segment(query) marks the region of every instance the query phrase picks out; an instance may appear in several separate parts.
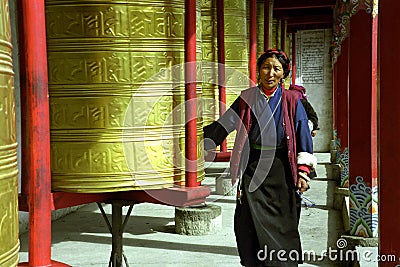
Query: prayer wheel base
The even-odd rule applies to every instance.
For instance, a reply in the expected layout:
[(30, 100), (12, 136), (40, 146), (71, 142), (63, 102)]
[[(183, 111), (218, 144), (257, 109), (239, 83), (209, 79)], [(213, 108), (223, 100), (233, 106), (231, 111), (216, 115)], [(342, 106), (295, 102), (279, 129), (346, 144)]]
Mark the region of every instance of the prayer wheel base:
[[(50, 265), (44, 265), (47, 267), (71, 267), (71, 266), (60, 262), (54, 261), (52, 260)], [(32, 266), (28, 264), (30, 263), (25, 262), (24, 263), (20, 263), (19, 262), (18, 267), (27, 266)]]
[(214, 233), (221, 230), (222, 226), (222, 222), (221, 207), (217, 205), (209, 204), (208, 205), (187, 207), (182, 208), (176, 207), (175, 210), (175, 232), (179, 234), (186, 235), (205, 235)]

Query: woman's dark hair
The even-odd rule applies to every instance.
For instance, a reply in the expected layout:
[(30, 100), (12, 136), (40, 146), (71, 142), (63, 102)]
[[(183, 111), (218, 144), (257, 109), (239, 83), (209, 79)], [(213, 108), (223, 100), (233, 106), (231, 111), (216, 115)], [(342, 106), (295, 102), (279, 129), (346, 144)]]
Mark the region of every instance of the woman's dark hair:
[(268, 58), (273, 57), (277, 58), (282, 65), (284, 71), (284, 75), (283, 78), (285, 78), (289, 75), (290, 71), (290, 61), (285, 52), (279, 49), (268, 49), (260, 55), (257, 61), (257, 66), (259, 71), (260, 70), (262, 63)]

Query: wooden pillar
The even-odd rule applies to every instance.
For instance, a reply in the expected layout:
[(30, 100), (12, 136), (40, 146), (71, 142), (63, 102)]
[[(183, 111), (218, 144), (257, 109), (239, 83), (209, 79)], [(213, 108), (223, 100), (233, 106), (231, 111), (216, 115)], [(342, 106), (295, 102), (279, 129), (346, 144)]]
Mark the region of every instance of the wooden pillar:
[[(400, 53), (397, 52), (400, 45), (400, 38), (398, 38), (400, 31), (400, 17), (397, 12), (400, 8), (400, 1), (396, 0), (388, 0), (379, 2), (379, 51), (380, 55), (379, 60), (380, 75), (379, 142), (380, 159), (379, 164), (379, 225), (380, 255), (386, 255), (393, 254), (399, 260), (400, 252), (400, 228), (398, 224), (400, 220), (400, 215), (398, 205), (398, 196), (400, 195), (399, 178), (398, 172), (400, 161), (400, 142), (398, 141), (400, 134), (400, 106), (398, 102), (400, 98), (400, 92), (397, 87), (400, 70)], [(379, 266), (394, 266), (400, 262), (381, 262)]]
[(271, 46), (272, 29), (273, 9), (273, 0), (265, 0), (264, 3), (264, 51), (269, 49)]
[(335, 148), (337, 151), (336, 163), (341, 164), (340, 181), (340, 187), (349, 187), (349, 175), (348, 152), (348, 113), (349, 76), (349, 41), (346, 37), (341, 46), (341, 53), (334, 67), (334, 128), (336, 132)]
[[(286, 44), (287, 26), (287, 19), (285, 18), (284, 17), (281, 21), (281, 50), (288, 54), (286, 50)], [(282, 88), (285, 88), (285, 83), (286, 82), (282, 83)]]
[(287, 27), (287, 19), (285, 18), (283, 18), (281, 22), (281, 50), (286, 51), (284, 52), (288, 52), (286, 50), (286, 43)]
[[(219, 102), (219, 115), (222, 116), (226, 111), (226, 90), (225, 69), (225, 38), (224, 33), (225, 29), (224, 18), (225, 14), (224, 9), (224, 0), (217, 0), (217, 43), (218, 65), (218, 80)], [(227, 152), (227, 140), (225, 139), (220, 146), (220, 152)]]
[(292, 45), (291, 56), (292, 60), (291, 65), (292, 65), (291, 76), (291, 82), (292, 84), (296, 84), (296, 49), (296, 32), (294, 32), (290, 35), (292, 35)]
[(44, 0), (21, 0), (17, 3), (21, 11), (20, 28), (21, 47), (20, 55), (22, 64), (20, 72), (22, 96), (21, 100), (23, 108), (22, 118), (26, 118), (23, 124), (24, 140), (22, 150), (24, 160), (23, 164), (24, 172), (29, 178), (28, 183), (23, 186), (23, 193), (28, 193), (29, 219), (29, 261), (18, 266), (68, 266), (51, 260), (51, 182), (50, 159), (50, 134), (48, 88), (47, 57), (46, 38), (45, 9)]
[(376, 71), (377, 61), (377, 19), (364, 11), (360, 11), (351, 18), (350, 27), (349, 54), (349, 159), (350, 207), (350, 234), (355, 236), (372, 237), (377, 235), (377, 147), (377, 75)]
[(196, 94), (196, 0), (186, 0), (185, 3), (185, 78), (185, 122), (186, 120), (185, 129), (186, 140), (185, 145), (185, 156), (186, 160), (185, 169), (185, 183), (186, 187), (193, 187), (197, 186), (197, 128), (197, 124), (196, 119), (197, 115)]
[(250, 57), (249, 62), (249, 66), (250, 86), (254, 86), (257, 82), (257, 76), (256, 71), (257, 66), (256, 62), (257, 58), (256, 52), (257, 54), (257, 48), (256, 27), (256, 0), (250, 0), (250, 4), (249, 6), (250, 12), (249, 29), (250, 48), (249, 51)]
[(336, 98), (336, 123), (337, 135), (340, 140), (341, 152), (348, 147), (348, 103), (349, 81), (349, 63), (348, 48), (349, 50), (348, 41), (347, 37), (341, 45), (341, 53), (335, 65), (336, 71), (336, 86), (337, 91)]

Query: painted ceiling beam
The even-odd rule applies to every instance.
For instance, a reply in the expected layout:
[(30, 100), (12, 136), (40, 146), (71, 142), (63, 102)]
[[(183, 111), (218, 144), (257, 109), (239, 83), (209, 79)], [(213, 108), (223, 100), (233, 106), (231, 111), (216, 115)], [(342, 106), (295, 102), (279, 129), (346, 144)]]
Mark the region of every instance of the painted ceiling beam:
[(287, 10), (301, 9), (318, 8), (325, 8), (329, 7), (331, 8), (335, 7), (336, 3), (336, 0), (300, 0), (302, 1), (296, 0), (276, 0), (278, 1), (274, 1), (274, 8), (273, 6), (274, 11)]
[(288, 26), (292, 26), (308, 24), (318, 24), (333, 23), (333, 18), (331, 15), (325, 14), (321, 14), (323, 15), (302, 16), (291, 17), (287, 18), (287, 23)]

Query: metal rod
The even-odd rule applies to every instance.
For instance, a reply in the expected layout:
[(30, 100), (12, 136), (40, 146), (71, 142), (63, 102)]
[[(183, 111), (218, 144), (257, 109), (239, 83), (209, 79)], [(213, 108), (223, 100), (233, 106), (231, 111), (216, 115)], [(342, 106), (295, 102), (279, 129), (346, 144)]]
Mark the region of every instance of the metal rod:
[(104, 219), (106, 223), (110, 233), (112, 234), (112, 227), (104, 210), (101, 204), (102, 203), (97, 203), (98, 206)]
[(123, 248), (122, 250), (123, 244), (122, 235), (123, 233), (121, 228), (122, 224), (122, 204), (118, 202), (112, 202), (112, 247), (113, 263), (113, 267), (120, 267), (122, 266), (123, 252)]
[(124, 221), (122, 225), (122, 230), (121, 228), (122, 232), (123, 232), (128, 221), (129, 221), (130, 215), (132, 211), (134, 205), (130, 205), (126, 215), (125, 216)]
[(123, 257), (126, 267), (130, 267), (129, 266), (126, 255), (123, 253), (123, 255), (122, 253)]

